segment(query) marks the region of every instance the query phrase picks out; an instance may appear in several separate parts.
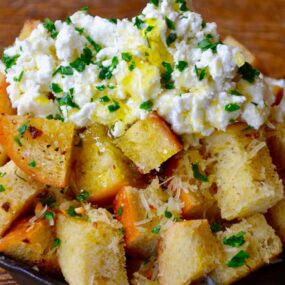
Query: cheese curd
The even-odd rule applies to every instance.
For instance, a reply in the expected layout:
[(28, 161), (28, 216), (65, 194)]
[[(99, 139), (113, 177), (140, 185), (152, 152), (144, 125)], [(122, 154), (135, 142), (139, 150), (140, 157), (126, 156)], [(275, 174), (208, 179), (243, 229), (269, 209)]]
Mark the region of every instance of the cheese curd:
[(274, 100), (272, 91), (268, 86), (268, 82), (254, 69), (246, 64), (242, 53), (239, 49), (220, 43), (215, 23), (206, 23), (199, 14), (187, 10), (174, 0), (161, 0), (157, 8), (154, 4), (149, 3), (140, 15), (130, 20), (111, 20), (91, 16), (83, 11), (77, 12), (65, 21), (52, 22), (48, 20), (38, 26), (24, 42), (17, 39), (13, 46), (5, 50), (1, 66), (1, 72), (5, 73), (9, 86), (7, 90), (14, 108), (17, 108), (19, 115), (28, 114), (44, 117), (56, 115), (66, 121), (73, 121), (79, 128), (96, 122), (108, 126), (113, 137), (121, 136), (129, 126), (139, 119), (144, 119), (151, 110), (155, 111), (166, 120), (177, 134), (201, 137), (210, 135), (215, 129), (224, 130), (230, 123), (241, 120), (257, 129), (268, 120), (270, 108)]

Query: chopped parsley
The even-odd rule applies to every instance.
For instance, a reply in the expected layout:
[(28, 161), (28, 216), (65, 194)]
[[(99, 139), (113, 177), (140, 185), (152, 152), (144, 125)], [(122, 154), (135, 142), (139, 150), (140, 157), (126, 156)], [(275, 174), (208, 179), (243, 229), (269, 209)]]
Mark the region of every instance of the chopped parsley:
[(107, 20), (110, 20), (108, 21), (114, 24), (117, 24), (118, 20), (115, 18), (111, 18)]
[(50, 86), (50, 87), (54, 94), (55, 93), (56, 94), (64, 92), (63, 91), (63, 90), (60, 85), (56, 83), (52, 83)]
[(89, 7), (88, 6), (84, 6), (79, 10), (85, 12), (89, 10)]
[(5, 191), (5, 187), (1, 184), (0, 185), (0, 192), (4, 192)]
[(90, 64), (92, 61), (93, 56), (92, 52), (89, 48), (85, 47), (80, 57), (71, 63), (70, 62), (70, 66), (79, 72), (83, 72), (85, 70), (86, 66)]
[(164, 62), (162, 63), (163, 67), (167, 70), (163, 73), (162, 74), (161, 79), (161, 83), (164, 88), (167, 89), (174, 89), (174, 82), (172, 80), (172, 74), (174, 70), (170, 63), (166, 62)]
[(123, 213), (123, 207), (124, 206), (120, 205), (117, 212), (118, 217), (121, 217)]
[(149, 112), (152, 111), (153, 105), (154, 105), (152, 101), (151, 100), (147, 100), (149, 101), (146, 101), (141, 104), (140, 105), (140, 109), (144, 110)]
[(23, 70), (19, 75), (18, 77), (14, 77), (13, 80), (16, 82), (21, 82), (23, 78), (24, 72)]
[(72, 217), (81, 217), (82, 215), (75, 212), (75, 207), (71, 205), (70, 207), (69, 205), (69, 207), (66, 211), (67, 214)]
[(254, 83), (256, 76), (257, 78), (260, 74), (260, 71), (256, 69), (254, 69), (247, 61), (243, 66), (239, 67), (239, 69), (238, 70), (242, 77), (244, 79), (250, 83)]
[(45, 207), (46, 205), (52, 208), (54, 208), (54, 203), (55, 205), (56, 199), (50, 194), (49, 194), (44, 197), (40, 199), (41, 202)]
[(106, 95), (99, 98), (100, 103), (101, 102), (105, 102), (103, 103), (110, 102), (110, 98)]
[(46, 119), (53, 120), (59, 120), (63, 122), (64, 122), (64, 119), (61, 115), (57, 114), (53, 115), (51, 114), (47, 116)]
[(213, 53), (216, 53), (217, 51), (217, 45), (220, 43), (214, 42), (213, 41), (213, 36), (210, 34), (208, 34), (203, 40), (198, 43), (197, 47), (201, 49), (203, 51), (207, 51), (205, 50), (211, 49)]
[(74, 90), (72, 87), (69, 91), (69, 92), (64, 93), (63, 97), (59, 98), (56, 99), (60, 107), (61, 106), (68, 106), (72, 108), (76, 108), (80, 109), (78, 105), (73, 101), (73, 96)]
[(142, 28), (142, 26), (145, 22), (138, 17), (135, 18), (134, 26), (135, 26), (139, 29), (141, 30)]
[(235, 235), (229, 236), (231, 237), (226, 237), (223, 239), (223, 243), (224, 245), (228, 245), (234, 247), (239, 247), (245, 243), (245, 239), (244, 238), (245, 232), (241, 232)]
[(242, 94), (238, 91), (236, 89), (232, 89), (231, 91), (230, 89), (230, 94), (234, 96), (242, 96)]
[(56, 39), (58, 34), (58, 32), (56, 28), (54, 23), (48, 18), (46, 18), (43, 25), (44, 27), (48, 32), (53, 39)]
[(90, 43), (97, 53), (102, 49), (102, 46), (96, 43), (90, 36), (86, 36), (86, 40)]
[(170, 46), (176, 41), (177, 37), (176, 33), (170, 33), (166, 40), (167, 46)]
[(187, 4), (186, 0), (176, 0), (176, 3), (180, 4), (180, 10), (181, 12), (185, 12), (189, 10), (187, 6)]
[(102, 65), (100, 65), (100, 71), (99, 78), (102, 80), (107, 79), (111, 79), (113, 74), (112, 75), (113, 70), (115, 70), (119, 62), (119, 61), (118, 57), (113, 57), (111, 65), (106, 67)]
[(147, 38), (148, 47), (151, 47), (149, 39), (147, 34), (152, 31), (155, 27), (153, 26), (148, 26), (145, 30), (144, 34), (145, 33), (146, 40)]
[(172, 212), (171, 212), (167, 210), (165, 210), (164, 215), (165, 217), (169, 219), (173, 216)]
[(161, 227), (162, 226), (158, 225), (152, 229), (152, 233), (157, 234), (159, 234), (161, 229)]
[(229, 262), (228, 260), (227, 266), (233, 268), (237, 268), (242, 266), (245, 265), (246, 258), (247, 259), (251, 256), (245, 251), (242, 250), (240, 251), (234, 256), (233, 257)]
[(75, 29), (81, 36), (84, 32), (84, 28), (75, 27)]
[(108, 106), (109, 113), (110, 111), (111, 113), (116, 111), (121, 108), (120, 107), (120, 106), (118, 102), (114, 101), (113, 104)]
[(47, 221), (48, 222), (53, 221), (55, 216), (55, 214), (53, 213), (54, 212), (48, 211), (47, 212), (46, 211), (44, 215)]
[(132, 71), (135, 69), (135, 62), (132, 62), (129, 66), (129, 70)]
[(175, 23), (167, 17), (165, 19), (167, 27), (171, 30), (175, 30)]
[(2, 61), (6, 68), (5, 72), (9, 69), (14, 65), (16, 64), (17, 60), (17, 59), (21, 56), (17, 54), (13, 56), (10, 56), (6, 55), (3, 51), (3, 54)]
[(130, 62), (132, 59), (132, 55), (129, 53), (122, 53), (122, 59), (127, 62)]
[(158, 7), (159, 5), (159, 0), (150, 0), (150, 4), (151, 2), (154, 6)]
[(19, 137), (18, 136), (14, 138), (14, 140), (18, 145), (18, 146), (22, 147), (23, 146), (21, 142)]
[(199, 166), (197, 163), (196, 164), (192, 164), (192, 169), (194, 178), (204, 182), (208, 182), (209, 180), (207, 176), (200, 173)]
[(72, 76), (73, 74), (73, 69), (69, 66), (62, 66), (58, 67), (52, 75), (53, 76), (54, 76), (58, 73), (62, 74), (60, 75)]
[(231, 104), (227, 104), (224, 108), (227, 112), (234, 112), (240, 109), (240, 106), (239, 105), (234, 103), (229, 103)]
[(5, 172), (0, 172), (0, 178), (4, 177), (7, 173)]
[(76, 196), (76, 200), (79, 202), (83, 202), (88, 200), (90, 196), (89, 192), (85, 191), (83, 191), (78, 195)]
[(28, 123), (26, 123), (22, 124), (18, 129), (18, 132), (21, 138), (22, 137), (23, 137), (25, 133), (28, 129), (29, 127)]
[(71, 25), (72, 23), (71, 18), (68, 16), (65, 21), (68, 25)]
[(207, 22), (203, 20), (201, 25), (204, 30), (205, 26), (206, 28)]
[(34, 160), (27, 165), (31, 168), (35, 168), (36, 166), (36, 161)]
[(61, 242), (62, 241), (58, 238), (55, 238), (52, 245), (52, 248), (56, 248), (60, 246)]
[(198, 68), (195, 64), (195, 72), (199, 81), (201, 81), (206, 77), (207, 73), (207, 69), (209, 68), (206, 67), (202, 68)]
[(210, 227), (211, 227), (211, 231), (214, 233), (216, 233), (222, 230), (222, 229), (221, 225), (215, 222), (213, 223), (212, 223)]
[(96, 89), (100, 91), (102, 91), (106, 89), (106, 86), (104, 85), (100, 85), (96, 86)]
[(188, 67), (188, 63), (185, 61), (179, 61), (177, 65), (176, 66), (177, 69), (181, 72), (182, 72)]

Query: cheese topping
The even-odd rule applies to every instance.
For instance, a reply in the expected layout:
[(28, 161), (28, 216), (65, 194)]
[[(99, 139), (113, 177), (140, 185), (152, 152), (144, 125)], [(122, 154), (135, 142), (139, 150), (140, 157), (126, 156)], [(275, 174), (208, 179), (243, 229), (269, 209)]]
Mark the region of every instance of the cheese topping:
[(55, 117), (74, 122), (79, 128), (96, 122), (108, 126), (112, 135), (116, 137), (121, 136), (129, 126), (137, 120), (145, 118), (150, 111), (154, 110), (166, 120), (178, 135), (194, 135), (198, 137), (210, 135), (215, 129), (224, 130), (229, 123), (242, 120), (257, 129), (267, 121), (274, 98), (271, 90), (261, 74), (246, 63), (243, 55), (240, 49), (220, 43), (215, 23), (205, 23), (199, 14), (189, 11), (180, 2), (173, 0), (162, 0), (157, 7), (153, 4), (149, 3), (140, 15), (130, 20), (125, 19), (112, 21), (97, 16), (93, 17), (82, 11), (77, 12), (64, 22), (47, 20), (36, 28), (26, 40), (17, 40), (13, 46), (5, 50), (0, 71), (5, 73), (9, 86), (7, 90), (13, 106), (17, 110), (19, 115), (30, 114), (40, 117)]

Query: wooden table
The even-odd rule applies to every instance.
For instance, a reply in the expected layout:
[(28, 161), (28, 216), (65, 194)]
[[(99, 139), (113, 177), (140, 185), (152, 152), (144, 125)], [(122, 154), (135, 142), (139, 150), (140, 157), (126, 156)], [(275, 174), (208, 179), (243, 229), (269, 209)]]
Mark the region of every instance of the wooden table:
[[(221, 35), (224, 36), (230, 34), (242, 42), (251, 50), (255, 53), (262, 62), (265, 69), (270, 76), (281, 78), (285, 78), (285, 43), (285, 0), (272, 0), (268, 1), (256, 0), (193, 0), (192, 6), (194, 10), (200, 12), (207, 21), (213, 21), (217, 22)], [(42, 19), (49, 17), (52, 19), (64, 19), (67, 15), (71, 14), (83, 6), (90, 6), (90, 14), (95, 14), (106, 17), (130, 17), (138, 14), (148, 1), (144, 0), (36, 0), (0, 0), (0, 50), (13, 43), (13, 41), (18, 34), (25, 20), (29, 18)], [(0, 273), (0, 285), (17, 284), (2, 270)]]

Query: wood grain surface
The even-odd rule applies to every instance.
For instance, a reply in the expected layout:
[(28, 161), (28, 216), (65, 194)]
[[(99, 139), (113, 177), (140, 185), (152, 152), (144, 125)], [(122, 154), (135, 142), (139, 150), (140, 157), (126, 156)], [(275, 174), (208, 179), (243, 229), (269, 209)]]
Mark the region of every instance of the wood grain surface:
[[(257, 55), (268, 75), (278, 78), (285, 78), (285, 65), (283, 65), (285, 60), (285, 0), (192, 0), (192, 9), (202, 14), (207, 21), (213, 21), (217, 22), (221, 36), (231, 34), (243, 43)], [(1, 54), (3, 49), (13, 43), (23, 24), (26, 19), (43, 19), (46, 17), (53, 19), (64, 19), (75, 11), (84, 6), (90, 6), (90, 14), (115, 18), (131, 17), (139, 13), (148, 1), (144, 0), (0, 0), (0, 48)], [(9, 275), (0, 270), (0, 285), (14, 285), (18, 283), (13, 281)]]

